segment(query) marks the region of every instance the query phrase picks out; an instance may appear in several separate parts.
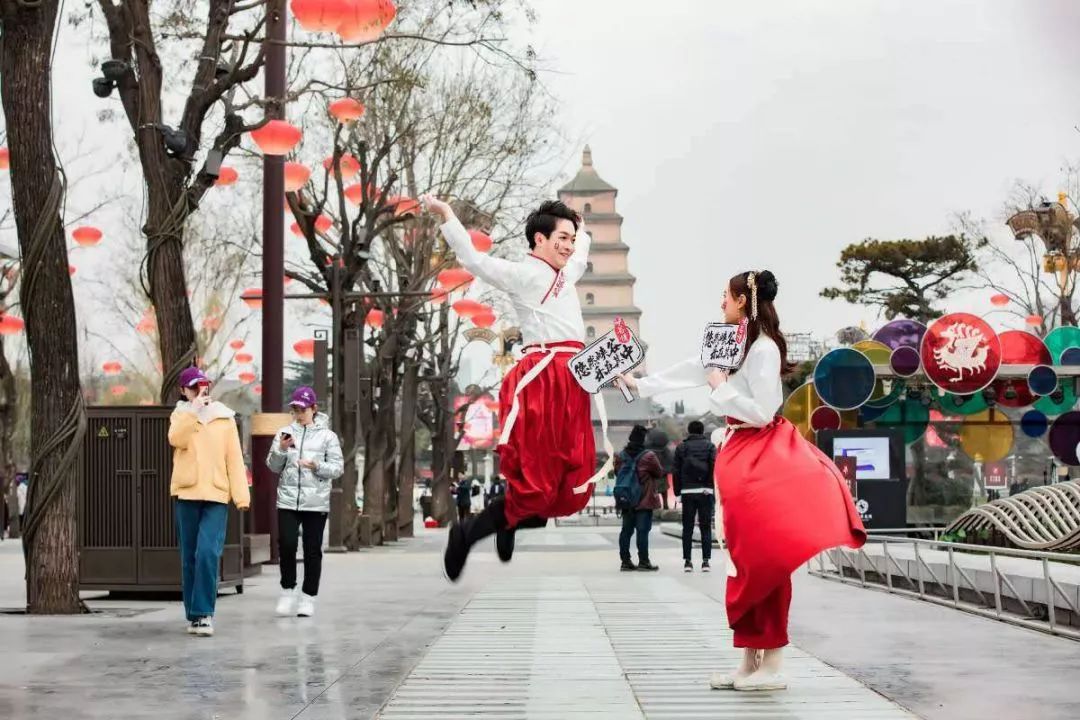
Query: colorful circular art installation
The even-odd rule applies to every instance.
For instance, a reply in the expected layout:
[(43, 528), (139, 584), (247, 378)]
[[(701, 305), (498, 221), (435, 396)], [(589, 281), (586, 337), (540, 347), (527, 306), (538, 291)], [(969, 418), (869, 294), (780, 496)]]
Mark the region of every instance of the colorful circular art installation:
[[(1051, 354), (1040, 338), (1026, 331), (1010, 330), (999, 334), (1001, 346), (1001, 364), (1047, 365), (1052, 362)], [(1035, 402), (1036, 398), (1025, 378), (1019, 377), (995, 381), (996, 403), (1006, 407), (1025, 407)]]
[(1080, 442), (1080, 412), (1071, 411), (1063, 414), (1054, 420), (1050, 427), (1049, 436), (1049, 445), (1052, 453), (1058, 460), (1067, 465), (1080, 465), (1077, 455), (1077, 446)]
[(872, 339), (881, 343), (893, 350), (903, 347), (919, 348), (923, 337), (927, 330), (925, 325), (916, 321), (905, 319), (892, 320), (873, 334)]
[(930, 417), (929, 408), (918, 400), (906, 399), (892, 405), (876, 420), (876, 424), (881, 427), (896, 428), (902, 429), (904, 433), (905, 443), (909, 444), (917, 441), (925, 434)]
[(989, 410), (965, 418), (960, 430), (960, 443), (963, 450), (974, 460), (985, 463), (995, 462), (1006, 457), (1012, 449), (1014, 434), (1013, 426), (1010, 419), (1002, 413)]
[(1026, 412), (1021, 418), (1020, 424), (1021, 430), (1026, 436), (1034, 438), (1042, 437), (1046, 433), (1049, 423), (1047, 416), (1040, 411), (1032, 409)]
[(841, 427), (842, 422), (840, 413), (832, 407), (824, 406), (820, 406), (811, 414), (810, 425), (813, 431), (818, 432), (825, 430), (835, 430)]
[[(871, 397), (866, 401), (866, 405), (873, 408), (884, 408), (894, 403), (903, 393), (906, 385), (901, 379), (879, 378), (875, 383)], [(866, 340), (855, 343), (852, 348), (863, 353), (875, 365), (889, 365), (891, 356), (893, 351), (887, 346), (877, 341), (871, 340)]]
[(997, 335), (987, 323), (977, 316), (966, 313), (954, 313), (942, 317), (932, 323), (923, 337), (920, 352), (924, 370), (928, 378), (933, 384), (949, 393), (960, 394), (970, 394), (980, 391), (992, 383), (1001, 363), (1001, 344)]
[(966, 416), (982, 412), (988, 409), (989, 404), (981, 392), (970, 395), (956, 395), (947, 393), (938, 398), (938, 404), (943, 411), (949, 414)]
[[(1072, 327), (1060, 327), (1053, 330), (1044, 338), (1044, 342), (1050, 353), (1055, 367), (1063, 367), (1080, 365), (1080, 328)], [(1049, 416), (1059, 415), (1073, 409), (1077, 400), (1074, 383), (1070, 382), (1060, 382), (1058, 390), (1035, 401), (1034, 407)]]
[(782, 409), (782, 415), (796, 427), (804, 437), (812, 442), (814, 438), (814, 431), (811, 425), (811, 419), (813, 412), (821, 406), (821, 401), (812, 382), (807, 382), (795, 389), (788, 397)]
[(814, 384), (818, 395), (823, 402), (839, 410), (853, 410), (864, 404), (872, 395), (875, 389), (876, 379), (873, 364), (866, 355), (852, 348), (838, 348), (830, 351), (818, 361), (813, 376)]
[(917, 373), (921, 365), (921, 359), (918, 349), (912, 346), (905, 345), (896, 348), (892, 353), (890, 357), (890, 366), (897, 375), (901, 377), (909, 377)]
[(1033, 368), (1028, 374), (1027, 383), (1031, 394), (1037, 396), (1046, 396), (1052, 394), (1058, 385), (1058, 378), (1057, 373), (1054, 368), (1048, 365), (1040, 365)]

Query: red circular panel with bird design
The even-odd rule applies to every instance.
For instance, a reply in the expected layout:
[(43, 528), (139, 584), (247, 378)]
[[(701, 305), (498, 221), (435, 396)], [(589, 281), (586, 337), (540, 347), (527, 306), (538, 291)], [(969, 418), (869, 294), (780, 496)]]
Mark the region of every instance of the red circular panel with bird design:
[(986, 322), (977, 316), (967, 313), (952, 313), (944, 316), (931, 323), (922, 339), (920, 352), (925, 373), (932, 383), (946, 392), (962, 395), (975, 393), (987, 387), (993, 380), (1001, 364), (1001, 342), (998, 336)]
[[(1044, 365), (1052, 365), (1053, 361), (1049, 350), (1039, 337), (1029, 332), (1020, 330), (1011, 330), (1000, 333), (999, 337), (1001, 345), (1001, 364)], [(1007, 407), (1023, 407), (1033, 404), (1037, 399), (1030, 389), (1027, 377), (1014, 378), (998, 380), (994, 383), (997, 404)]]

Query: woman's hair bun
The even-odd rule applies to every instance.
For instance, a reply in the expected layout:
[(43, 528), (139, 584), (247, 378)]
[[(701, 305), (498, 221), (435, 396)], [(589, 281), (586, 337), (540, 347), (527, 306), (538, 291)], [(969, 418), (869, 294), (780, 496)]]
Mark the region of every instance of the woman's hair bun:
[(775, 276), (771, 271), (765, 270), (756, 274), (755, 278), (757, 287), (758, 296), (761, 301), (771, 302), (776, 299), (778, 292), (778, 284)]

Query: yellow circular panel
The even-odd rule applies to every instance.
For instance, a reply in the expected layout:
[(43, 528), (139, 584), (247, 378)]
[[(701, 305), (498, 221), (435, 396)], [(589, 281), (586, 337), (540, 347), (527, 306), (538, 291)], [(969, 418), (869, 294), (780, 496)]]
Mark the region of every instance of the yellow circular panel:
[[(867, 356), (874, 365), (889, 365), (892, 351), (888, 346), (883, 343), (873, 340), (864, 340), (854, 344), (853, 348)], [(876, 381), (872, 395), (867, 402), (874, 402), (885, 398), (889, 393), (885, 387), (883, 378)]]
[(960, 443), (962, 448), (971, 459), (985, 463), (996, 462), (1006, 457), (1012, 449), (1014, 437), (1013, 425), (1005, 415), (995, 412), (995, 422), (990, 422), (990, 409), (965, 417), (960, 430)]
[(810, 425), (810, 416), (822, 403), (812, 382), (807, 382), (792, 392), (784, 404), (782, 415), (794, 425), (807, 440), (813, 441), (815, 434)]

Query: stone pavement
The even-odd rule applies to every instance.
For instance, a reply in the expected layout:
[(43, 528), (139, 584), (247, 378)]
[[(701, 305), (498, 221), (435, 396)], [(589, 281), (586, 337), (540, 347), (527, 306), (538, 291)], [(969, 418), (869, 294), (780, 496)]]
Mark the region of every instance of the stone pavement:
[[(224, 594), (219, 600), (214, 639), (187, 637), (178, 602), (94, 599), (92, 615), (60, 618), (0, 616), (0, 719), (104, 718), (312, 720), (476, 717), (523, 718), (890, 718), (913, 717), (892, 700), (932, 720), (975, 718), (1076, 718), (1080, 713), (1075, 691), (1080, 663), (1080, 645), (905, 599), (847, 587), (797, 574), (792, 627), (796, 647), (789, 652), (790, 691), (757, 695), (707, 690), (708, 674), (735, 662), (722, 607), (724, 576), (720, 562), (712, 574), (683, 575), (677, 542), (653, 532), (654, 558), (663, 567), (658, 574), (619, 573), (613, 528), (553, 528), (521, 534), (516, 561), (503, 567), (488, 547), (474, 553), (461, 584), (449, 585), (439, 572), (444, 532), (431, 532), (394, 546), (345, 556), (327, 555), (317, 618), (278, 620), (271, 615), (277, 592), (275, 569), (248, 581), (244, 595)], [(21, 553), (15, 542), (0, 543), (0, 608), (22, 605)]]

